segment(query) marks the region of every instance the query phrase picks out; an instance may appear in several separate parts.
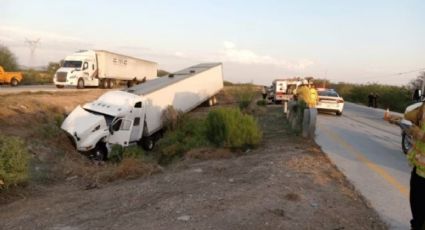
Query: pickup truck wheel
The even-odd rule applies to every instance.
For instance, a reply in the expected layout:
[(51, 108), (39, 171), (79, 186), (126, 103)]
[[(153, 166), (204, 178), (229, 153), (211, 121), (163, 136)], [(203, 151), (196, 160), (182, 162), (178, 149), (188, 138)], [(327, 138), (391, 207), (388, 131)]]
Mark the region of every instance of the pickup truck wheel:
[(142, 147), (147, 151), (149, 151), (153, 150), (153, 149), (155, 145), (155, 139), (152, 137), (146, 137), (142, 138)]
[(11, 84), (10, 82), (11, 86), (17, 86), (18, 84), (18, 80), (16, 78), (12, 78), (11, 80)]
[(56, 88), (64, 88), (64, 85), (56, 85)]
[(84, 87), (84, 81), (81, 77), (78, 81), (77, 86), (78, 89), (83, 89)]

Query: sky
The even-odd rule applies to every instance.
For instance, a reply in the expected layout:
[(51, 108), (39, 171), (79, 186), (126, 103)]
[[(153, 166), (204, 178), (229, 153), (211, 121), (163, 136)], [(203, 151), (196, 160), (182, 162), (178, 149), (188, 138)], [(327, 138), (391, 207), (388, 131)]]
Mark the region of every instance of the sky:
[[(78, 0), (69, 1), (55, 0), (0, 0), (0, 44), (7, 46), (17, 57), (19, 64), (29, 66), (39, 66), (58, 61), (77, 50), (92, 49), (102, 49), (157, 62), (160, 68), (172, 72), (203, 62), (223, 62), (224, 79), (233, 82), (250, 82), (269, 86), (274, 79), (311, 76), (336, 82), (367, 83), (376, 83), (394, 85), (405, 85), (425, 70), (425, 1), (421, 0), (358, 0), (354, 1), (336, 0), (285, 1), (281, 0), (244, 1), (240, 0), (165, 0), (139, 1), (123, 0), (119, 1), (97, 0), (86, 1)], [(32, 40), (41, 39), (32, 59), (29, 46), (25, 43), (25, 39)]]

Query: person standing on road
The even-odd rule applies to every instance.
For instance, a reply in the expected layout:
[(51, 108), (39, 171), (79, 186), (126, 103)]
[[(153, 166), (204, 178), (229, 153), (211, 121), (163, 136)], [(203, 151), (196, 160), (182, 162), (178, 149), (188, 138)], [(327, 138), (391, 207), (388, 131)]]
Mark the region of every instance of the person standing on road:
[(373, 107), (373, 105), (374, 95), (372, 91), (368, 96), (368, 107)]
[(378, 106), (378, 100), (379, 96), (376, 92), (373, 97), (373, 100), (374, 108), (377, 108)]
[(405, 119), (410, 120), (413, 124), (408, 133), (413, 136), (414, 144), (407, 154), (407, 156), (409, 163), (413, 168), (411, 175), (410, 182), (410, 204), (412, 215), (412, 220), (410, 221), (412, 230), (421, 230), (425, 229), (425, 157), (425, 103), (421, 103), (423, 104), (417, 109), (407, 113), (404, 115)]
[(264, 86), (262, 89), (262, 94), (263, 100), (265, 100), (267, 96), (267, 86)]

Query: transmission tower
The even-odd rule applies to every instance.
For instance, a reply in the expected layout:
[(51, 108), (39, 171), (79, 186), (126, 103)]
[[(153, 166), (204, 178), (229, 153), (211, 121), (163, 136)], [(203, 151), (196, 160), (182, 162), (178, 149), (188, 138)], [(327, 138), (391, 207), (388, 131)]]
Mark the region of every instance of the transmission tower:
[(35, 51), (40, 42), (40, 38), (33, 40), (25, 39), (25, 43), (29, 46), (30, 50), (30, 56), (29, 60), (30, 60), (29, 62), (30, 66), (33, 66), (34, 64), (35, 55)]

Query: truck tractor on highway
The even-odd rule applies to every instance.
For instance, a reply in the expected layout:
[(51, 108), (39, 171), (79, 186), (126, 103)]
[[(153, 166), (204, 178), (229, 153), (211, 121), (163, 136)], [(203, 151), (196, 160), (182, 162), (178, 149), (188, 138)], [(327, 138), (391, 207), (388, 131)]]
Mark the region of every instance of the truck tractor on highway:
[(9, 84), (12, 86), (17, 86), (22, 80), (23, 79), (22, 74), (21, 72), (5, 72), (5, 71), (1, 65), (0, 67), (0, 84)]
[(117, 144), (126, 147), (133, 144), (140, 144), (147, 150), (153, 149), (155, 142), (160, 136), (164, 122), (162, 118), (167, 107), (172, 106), (176, 111), (187, 112), (207, 101), (212, 105), (216, 102), (215, 96), (223, 87), (222, 63), (205, 63), (196, 65), (154, 80), (118, 91), (109, 91), (94, 101), (75, 108), (62, 123), (61, 127), (69, 136), (75, 145), (78, 151), (85, 153), (95, 159), (100, 160), (106, 159), (113, 145)]
[(73, 86), (80, 89), (88, 86), (106, 88), (112, 88), (121, 81), (125, 81), (130, 88), (134, 84), (135, 84), (156, 78), (157, 74), (157, 63), (149, 61), (131, 57), (102, 50), (90, 50), (86, 51), (79, 51), (66, 57), (61, 67), (56, 72), (53, 78), (53, 81), (57, 88), (62, 88), (65, 86)]

